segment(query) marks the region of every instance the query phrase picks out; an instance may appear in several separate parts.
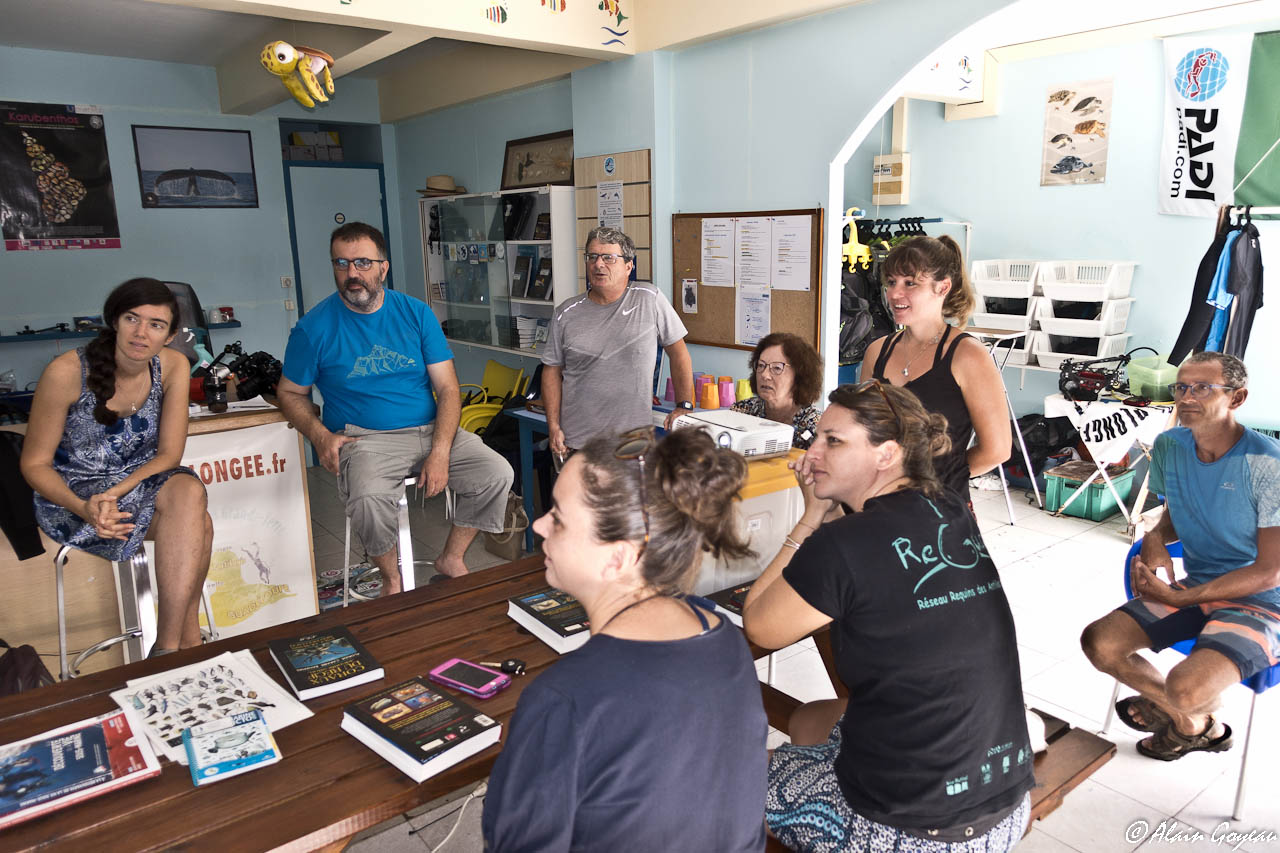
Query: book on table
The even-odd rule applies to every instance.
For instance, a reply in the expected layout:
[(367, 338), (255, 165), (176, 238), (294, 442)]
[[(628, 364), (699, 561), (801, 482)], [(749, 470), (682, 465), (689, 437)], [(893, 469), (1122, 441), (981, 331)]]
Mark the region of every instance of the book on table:
[(158, 759), (146, 737), (133, 729), (123, 711), (119, 710), (57, 728), (23, 740), (0, 746), (0, 829), (158, 775), (161, 771)]
[(718, 611), (739, 627), (743, 626), (742, 613), (746, 597), (753, 583), (745, 583), (736, 585), (710, 594), (705, 597), (715, 605)]
[(260, 710), (239, 713), (197, 725), (184, 730), (182, 738), (192, 778), (197, 787), (248, 772), (255, 769), (279, 762), (282, 756)]
[(268, 650), (284, 676), (286, 683), (300, 700), (307, 700), (374, 681), (383, 677), (384, 671), (380, 664), (344, 626), (337, 626), (329, 630), (268, 641)]
[(508, 599), (508, 616), (561, 655), (583, 646), (590, 637), (589, 624), (585, 610), (577, 599), (567, 593), (551, 588), (547, 588), (536, 592)]
[(427, 683), (422, 677), (415, 677), (346, 707), (340, 727), (418, 783), (429, 778), (498, 742), (501, 734), (501, 724), (453, 695)]

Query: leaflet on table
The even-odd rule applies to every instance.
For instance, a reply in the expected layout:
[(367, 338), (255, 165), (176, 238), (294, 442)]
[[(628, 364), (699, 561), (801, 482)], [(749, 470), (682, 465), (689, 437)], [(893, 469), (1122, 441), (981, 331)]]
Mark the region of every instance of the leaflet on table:
[(735, 338), (737, 344), (752, 346), (771, 332), (771, 295), (770, 288), (766, 286), (739, 286), (735, 291)]
[(111, 692), (111, 697), (126, 713), (134, 730), (145, 732), (158, 752), (171, 760), (185, 765), (187, 761), (181, 738), (184, 729), (237, 713), (261, 709), (271, 731), (275, 731), (313, 715), (308, 709), (270, 678), (247, 650), (226, 653), (198, 663), (130, 681), (125, 688)]
[(735, 267), (735, 233), (734, 218), (703, 218), (702, 223), (701, 246), (701, 283), (705, 286), (733, 286)]

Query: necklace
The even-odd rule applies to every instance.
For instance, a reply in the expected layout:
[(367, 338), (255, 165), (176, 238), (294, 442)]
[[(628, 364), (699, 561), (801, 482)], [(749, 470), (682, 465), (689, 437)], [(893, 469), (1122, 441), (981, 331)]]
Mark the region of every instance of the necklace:
[(656, 593), (637, 600), (625, 606), (610, 616), (596, 633), (600, 633), (619, 616), (623, 613), (643, 603), (658, 597), (663, 597), (660, 593)]
[(139, 409), (139, 405), (145, 405), (146, 400), (150, 393), (151, 385), (149, 372), (143, 374), (145, 381), (143, 395), (139, 403), (130, 402), (130, 409), (127, 415), (132, 415), (137, 413)]
[[(943, 329), (938, 332), (932, 339), (922, 346), (916, 353), (908, 359), (902, 371), (903, 378), (908, 377), (911, 364), (918, 358), (920, 354), (926, 351), (932, 346), (938, 343), (942, 336), (945, 332), (947, 327), (944, 325)], [(906, 335), (911, 335), (908, 329)]]

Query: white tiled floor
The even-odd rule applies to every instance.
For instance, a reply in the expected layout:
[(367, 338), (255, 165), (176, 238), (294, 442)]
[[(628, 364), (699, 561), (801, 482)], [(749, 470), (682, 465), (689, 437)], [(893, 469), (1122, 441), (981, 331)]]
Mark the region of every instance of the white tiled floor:
[[(1168, 764), (1138, 755), (1134, 745), (1141, 735), (1116, 722), (1107, 736), (1119, 745), (1117, 756), (1071, 794), (1060, 809), (1034, 826), (1017, 850), (1029, 853), (1108, 853), (1112, 851), (1280, 851), (1280, 765), (1271, 760), (1280, 745), (1280, 696), (1262, 696), (1257, 703), (1245, 819), (1239, 823), (1230, 820), (1252, 693), (1239, 685), (1228, 690), (1221, 715), (1236, 731), (1236, 747), (1223, 754), (1198, 753)], [(1023, 492), (1013, 492), (1016, 526), (1010, 526), (1003, 493), (975, 491), (971, 494), (987, 545), (999, 568), (1017, 623), (1026, 702), (1094, 732), (1101, 728), (1113, 683), (1092, 669), (1078, 647), (1082, 627), (1122, 602), (1121, 565), (1129, 545), (1120, 516), (1103, 523), (1052, 517), (1038, 509)], [(452, 826), (459, 800), (390, 824), (350, 848), (359, 851), (429, 851)], [(835, 695), (811, 641), (776, 653), (774, 685), (805, 701)], [(469, 804), (457, 833), (445, 849), (453, 853), (480, 850), (479, 822), (483, 801)], [(438, 550), (443, 522), (429, 506), (415, 522), (415, 538), (431, 557)], [(326, 533), (336, 529), (335, 564), (341, 560), (341, 512), (320, 527)], [(468, 555), (477, 568), (499, 562), (476, 545)], [(1173, 651), (1155, 657), (1158, 666), (1167, 669), (1181, 658)], [(1225, 833), (1256, 831), (1253, 839), (1224, 838)], [(408, 833), (443, 816), (442, 820), (420, 835)], [(313, 508), (318, 484), (313, 473)], [(770, 747), (783, 737), (774, 732)], [(757, 664), (763, 678), (766, 661)]]

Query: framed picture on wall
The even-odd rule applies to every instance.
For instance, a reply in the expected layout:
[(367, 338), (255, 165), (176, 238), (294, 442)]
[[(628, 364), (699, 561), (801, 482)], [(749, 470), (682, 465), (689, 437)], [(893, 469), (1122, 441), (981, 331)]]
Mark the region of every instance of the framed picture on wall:
[(548, 185), (573, 185), (573, 134), (571, 129), (559, 132), (521, 139), (507, 141), (502, 174), (501, 190), (515, 189)]
[(142, 204), (143, 208), (258, 208), (258, 198), (250, 132), (246, 130), (203, 129), (197, 128), (132, 125), (132, 129)]

